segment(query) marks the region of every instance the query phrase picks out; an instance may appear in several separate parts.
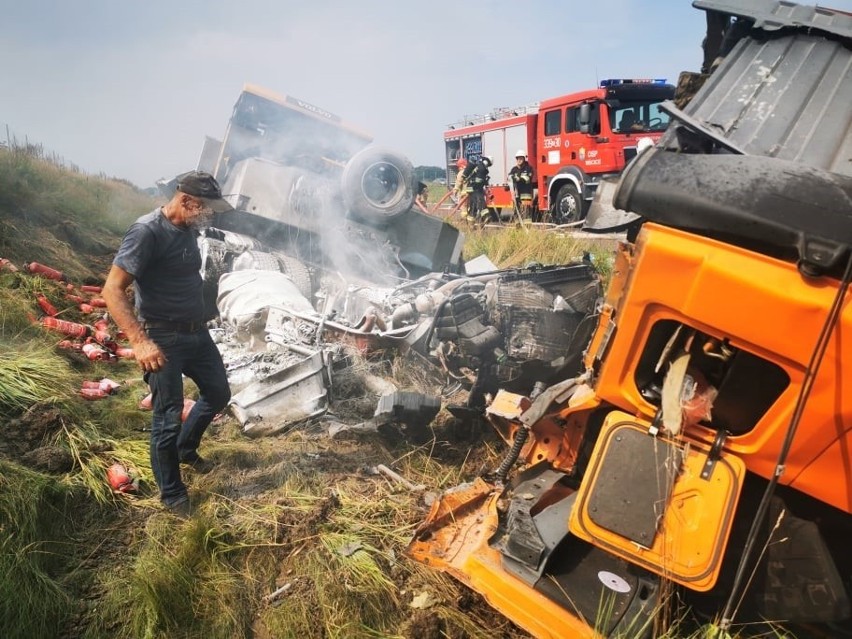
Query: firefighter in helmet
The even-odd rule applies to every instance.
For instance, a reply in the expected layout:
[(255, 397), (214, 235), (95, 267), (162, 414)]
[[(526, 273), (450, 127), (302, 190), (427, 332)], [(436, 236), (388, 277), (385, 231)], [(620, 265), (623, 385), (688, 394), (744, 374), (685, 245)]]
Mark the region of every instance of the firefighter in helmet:
[(527, 156), (525, 150), (518, 150), (515, 155), (516, 165), (509, 171), (509, 176), (513, 189), (515, 204), (517, 213), (523, 218), (532, 219), (533, 185), (533, 169), (527, 160)]
[(457, 172), (452, 194), (454, 201), (458, 202), (461, 197), (463, 196), (465, 183), (464, 171), (468, 165), (468, 161), (463, 157), (458, 159), (456, 164)]
[(464, 172), (465, 187), (468, 198), (468, 204), (467, 217), (469, 221), (475, 221), (481, 218), (484, 219), (490, 216), (490, 212), (486, 204), (486, 189), (489, 183), (489, 168), (494, 163), (490, 156), (482, 155), (477, 162), (469, 163)]

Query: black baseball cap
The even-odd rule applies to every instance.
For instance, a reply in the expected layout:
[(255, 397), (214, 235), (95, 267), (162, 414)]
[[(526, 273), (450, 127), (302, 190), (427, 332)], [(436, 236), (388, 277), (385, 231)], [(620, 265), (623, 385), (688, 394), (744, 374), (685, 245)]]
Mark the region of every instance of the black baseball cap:
[(230, 204), (223, 199), (219, 184), (211, 174), (200, 171), (190, 171), (176, 176), (177, 185), (176, 190), (201, 200), (216, 213), (224, 213), (234, 210)]

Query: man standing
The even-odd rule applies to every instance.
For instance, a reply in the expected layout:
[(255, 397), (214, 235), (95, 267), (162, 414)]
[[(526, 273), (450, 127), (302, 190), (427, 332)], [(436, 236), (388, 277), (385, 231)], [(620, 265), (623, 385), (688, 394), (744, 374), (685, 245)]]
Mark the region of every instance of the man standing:
[[(197, 450), (203, 434), (215, 415), (226, 406), (230, 398), (230, 391), (222, 359), (206, 328), (202, 293), (201, 262), (196, 229), (215, 213), (232, 210), (222, 197), (218, 183), (209, 173), (192, 171), (176, 177), (176, 192), (167, 204), (137, 219), (129, 228), (115, 257), (103, 290), (103, 296), (114, 321), (128, 336), (136, 358), (151, 389), (153, 409), (150, 449), (152, 469), (164, 505), (177, 514), (188, 515), (190, 511), (189, 497), (181, 476), (180, 463), (201, 473), (210, 472), (213, 463), (200, 457)], [(183, 396), (183, 373), (194, 381), (201, 393), (182, 426)], [(131, 282), (135, 287), (136, 313), (124, 292)]]
[(512, 182), (514, 194), (516, 209), (521, 218), (532, 219), (533, 187), (533, 170), (527, 159), (526, 153), (522, 150), (518, 150), (516, 154), (516, 164), (510, 171), (509, 176)]

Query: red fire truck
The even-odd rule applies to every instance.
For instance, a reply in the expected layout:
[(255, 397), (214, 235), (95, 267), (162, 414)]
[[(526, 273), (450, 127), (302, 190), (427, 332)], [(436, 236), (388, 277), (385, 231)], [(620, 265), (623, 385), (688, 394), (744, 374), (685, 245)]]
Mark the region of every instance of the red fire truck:
[(674, 96), (674, 87), (661, 79), (613, 79), (601, 81), (600, 87), (545, 100), (531, 106), (497, 109), (485, 116), (474, 116), (452, 125), (444, 132), (448, 184), (453, 184), (457, 174), (459, 158), (474, 162), (484, 155), (492, 157), (490, 192), (488, 198), (490, 208), (513, 210), (513, 196), (508, 183), (508, 173), (515, 162), (515, 153), (525, 151), (535, 173), (537, 215), (557, 223), (569, 223), (584, 218), (601, 178), (620, 173), (637, 152), (637, 143), (645, 136), (655, 143), (666, 128), (670, 117), (659, 105)]

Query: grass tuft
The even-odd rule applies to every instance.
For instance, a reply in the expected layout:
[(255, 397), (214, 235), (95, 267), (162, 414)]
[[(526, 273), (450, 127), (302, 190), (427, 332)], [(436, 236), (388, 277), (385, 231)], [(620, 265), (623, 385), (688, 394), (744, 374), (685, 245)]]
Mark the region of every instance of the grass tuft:
[(67, 488), (55, 479), (0, 459), (0, 576), (0, 617), (3, 621), (3, 634), (5, 638), (25, 638), (52, 637), (68, 616), (70, 609), (69, 596), (54, 576), (63, 563), (64, 552), (60, 542), (68, 533), (68, 513), (70, 494)]
[(26, 342), (22, 345), (5, 346), (0, 352), (0, 412), (7, 414), (15, 414), (23, 412), (34, 404), (67, 403), (75, 390), (70, 382), (71, 372), (66, 360), (56, 354), (47, 346), (33, 342)]

